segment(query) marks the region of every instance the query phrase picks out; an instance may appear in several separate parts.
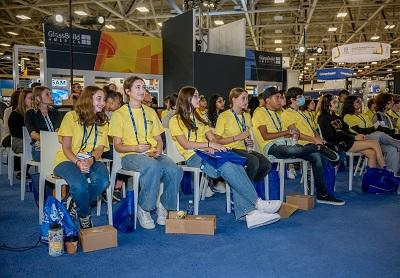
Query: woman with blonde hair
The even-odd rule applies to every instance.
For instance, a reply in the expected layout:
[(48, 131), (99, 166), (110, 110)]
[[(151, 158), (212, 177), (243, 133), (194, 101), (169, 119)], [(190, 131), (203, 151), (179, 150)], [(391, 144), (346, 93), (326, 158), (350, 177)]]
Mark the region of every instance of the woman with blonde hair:
[(48, 87), (41, 86), (37, 86), (33, 88), (32, 107), (33, 109), (28, 110), (25, 115), (25, 124), (28, 131), (32, 139), (31, 146), (32, 144), (32, 157), (34, 161), (40, 161), (40, 130), (53, 132), (57, 131), (60, 126), (61, 122), (61, 116), (59, 112), (51, 106), (52, 102), (51, 93)]
[[(105, 165), (97, 160), (101, 158), (103, 152), (109, 149), (108, 136), (108, 129), (107, 118), (104, 111), (105, 103), (105, 93), (101, 88), (94, 86), (89, 86), (84, 88), (82, 93), (75, 105), (74, 110), (67, 113), (61, 123), (58, 133), (59, 138), (62, 148), (56, 153), (54, 174), (65, 179), (69, 187), (70, 195), (67, 200), (67, 207), (71, 215), (79, 218), (80, 225), (81, 229), (90, 228), (93, 226), (91, 219), (90, 208), (90, 203), (96, 200), (99, 195), (106, 189), (109, 184), (109, 174)], [(88, 177), (91, 182), (88, 182)]]

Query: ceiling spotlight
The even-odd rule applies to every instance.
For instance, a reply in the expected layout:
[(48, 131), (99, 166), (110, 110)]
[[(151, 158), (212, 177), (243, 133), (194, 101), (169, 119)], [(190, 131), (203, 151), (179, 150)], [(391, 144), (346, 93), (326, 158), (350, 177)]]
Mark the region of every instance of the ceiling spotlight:
[(84, 17), (80, 19), (80, 24), (83, 25), (103, 25), (105, 22), (105, 17), (103, 16), (95, 16), (93, 17)]
[(42, 44), (46, 43), (43, 41), (38, 42), (41, 44)]
[(105, 17), (103, 16), (98, 16), (97, 19), (98, 24), (103, 25), (105, 22)]
[(324, 51), (323, 50), (321, 47), (317, 47), (316, 50), (317, 53), (320, 54)]
[(56, 14), (54, 18), (57, 23), (63, 23), (64, 21), (64, 16), (60, 14)]
[(377, 40), (381, 37), (380, 36), (376, 35), (373, 36), (369, 39), (373, 40)]
[(304, 53), (306, 50), (307, 49), (303, 46), (300, 46), (298, 49), (298, 50), (300, 53)]
[(160, 27), (162, 27), (163, 23), (162, 22), (158, 22), (157, 25)]

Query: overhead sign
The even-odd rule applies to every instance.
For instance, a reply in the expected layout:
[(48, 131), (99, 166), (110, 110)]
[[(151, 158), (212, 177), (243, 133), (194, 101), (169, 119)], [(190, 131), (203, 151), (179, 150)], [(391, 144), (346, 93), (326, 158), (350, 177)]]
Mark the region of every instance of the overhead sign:
[(316, 73), (317, 79), (318, 80), (332, 80), (345, 79), (348, 77), (352, 77), (354, 73), (354, 70), (349, 68), (326, 68), (322, 69), (318, 69)]
[(347, 44), (336, 47), (332, 49), (332, 61), (334, 62), (357, 63), (377, 61), (390, 58), (390, 44), (377, 42), (363, 42), (359, 43)]
[[(92, 30), (76, 28), (72, 28), (73, 55), (74, 57), (74, 69), (102, 71), (121, 72), (149, 74), (162, 74), (162, 42), (160, 38), (132, 35), (127, 33), (113, 32), (104, 32)], [(48, 24), (44, 24), (44, 29), (47, 64), (48, 68), (59, 68), (70, 69), (70, 37), (68, 28)]]
[(246, 80), (267, 81), (282, 82), (283, 78), (282, 66), (283, 64), (282, 54), (280, 53), (257, 51), (246, 49), (246, 55), (245, 66)]
[(68, 85), (68, 81), (66, 80), (56, 79), (52, 79), (52, 87), (67, 87)]

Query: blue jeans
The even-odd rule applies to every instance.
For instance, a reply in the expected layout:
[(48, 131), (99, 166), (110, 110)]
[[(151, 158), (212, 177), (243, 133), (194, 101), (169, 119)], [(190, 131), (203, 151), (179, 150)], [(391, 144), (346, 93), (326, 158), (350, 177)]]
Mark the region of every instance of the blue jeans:
[(372, 133), (365, 136), (369, 140), (377, 140), (380, 144), (382, 150), (385, 154), (385, 160), (387, 168), (391, 170), (396, 174), (397, 174), (399, 170), (400, 154), (399, 152), (400, 148), (400, 140), (395, 139), (393, 138), (389, 135), (385, 133), (378, 131), (376, 131)]
[(32, 155), (32, 159), (35, 161), (40, 162), (40, 151), (36, 150), (35, 146), (33, 144), (32, 147), (32, 152), (31, 150)]
[(315, 186), (318, 196), (325, 196), (327, 193), (327, 188), (324, 179), (324, 169), (327, 164), (327, 159), (320, 154), (317, 146), (314, 144), (300, 145), (298, 144), (293, 146), (281, 145), (273, 145), (271, 146), (267, 155), (271, 155), (279, 159), (300, 158), (305, 160), (311, 162), (313, 172), (315, 181)]
[(207, 163), (203, 163), (200, 157), (196, 153), (186, 161), (187, 165), (191, 167), (195, 167), (199, 168), (211, 178), (215, 178), (222, 177), (227, 181), (231, 188), (233, 193), (236, 220), (246, 215), (251, 211), (255, 210), (255, 204), (258, 198), (257, 194), (251, 181), (248, 177), (245, 170), (243, 166), (229, 162), (225, 163), (217, 169)]
[[(90, 172), (86, 174), (81, 172), (78, 166), (76, 166), (72, 161), (63, 161), (54, 168), (54, 175), (64, 178), (69, 186), (69, 190), (77, 206), (77, 210), (79, 217), (85, 217), (90, 214), (90, 203), (96, 200), (99, 195), (109, 186), (109, 175), (106, 166), (100, 162), (96, 162), (90, 167)], [(88, 183), (87, 178), (90, 178), (90, 183)]]
[(183, 170), (174, 163), (171, 159), (164, 155), (157, 158), (153, 158), (143, 155), (130, 154), (123, 157), (121, 162), (123, 169), (140, 172), (140, 189), (138, 203), (143, 210), (147, 211), (151, 211), (156, 208), (157, 196), (160, 189), (160, 183), (164, 182), (164, 188), (160, 200), (165, 209), (170, 210), (176, 210), (177, 198), (178, 189), (183, 176)]

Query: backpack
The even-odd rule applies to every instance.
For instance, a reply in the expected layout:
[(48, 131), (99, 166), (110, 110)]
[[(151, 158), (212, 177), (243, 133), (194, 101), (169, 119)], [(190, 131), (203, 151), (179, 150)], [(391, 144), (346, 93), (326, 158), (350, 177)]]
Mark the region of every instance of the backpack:
[(335, 186), (336, 174), (335, 167), (329, 162), (327, 162), (327, 164), (324, 169), (324, 179), (327, 189), (328, 193), (332, 196), (335, 196), (335, 191), (334, 193)]
[(134, 231), (135, 214), (134, 199), (134, 192), (132, 191), (128, 191), (126, 197), (122, 201), (119, 207), (113, 214), (113, 226), (120, 231), (124, 233), (129, 233)]
[(384, 194), (382, 193), (391, 194), (397, 194), (398, 188), (400, 184), (400, 178), (395, 177), (393, 172), (391, 172), (385, 169), (371, 168), (367, 167), (367, 170), (363, 177), (362, 182), (362, 191), (366, 193), (373, 194)]

